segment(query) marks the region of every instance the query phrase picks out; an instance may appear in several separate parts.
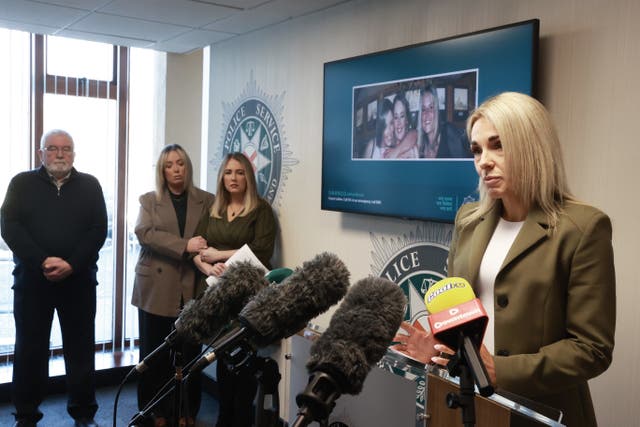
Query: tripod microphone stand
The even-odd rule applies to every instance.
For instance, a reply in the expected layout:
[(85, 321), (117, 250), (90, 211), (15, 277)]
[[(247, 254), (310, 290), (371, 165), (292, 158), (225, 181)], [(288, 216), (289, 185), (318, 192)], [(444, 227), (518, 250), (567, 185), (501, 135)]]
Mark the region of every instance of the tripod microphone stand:
[[(258, 356), (255, 349), (249, 342), (242, 340), (237, 345), (223, 351), (216, 358), (219, 363), (225, 363), (229, 371), (233, 373), (237, 373), (241, 372), (248, 375), (253, 375), (256, 377), (258, 384), (254, 423), (254, 427), (276, 427), (281, 425), (279, 418), (279, 411), (280, 405), (279, 398), (278, 385), (281, 378), (277, 362), (270, 358)], [(187, 375), (186, 380), (188, 383), (190, 375)]]
[(185, 368), (183, 365), (183, 355), (181, 349), (172, 349), (174, 373), (173, 377), (160, 389), (146, 407), (132, 418), (128, 425), (130, 427), (139, 427), (146, 426), (151, 420), (151, 411), (155, 408), (173, 392), (173, 400), (172, 404), (173, 410), (173, 417), (169, 419), (169, 426), (182, 427), (187, 427), (190, 414), (189, 407), (188, 388), (184, 379)]

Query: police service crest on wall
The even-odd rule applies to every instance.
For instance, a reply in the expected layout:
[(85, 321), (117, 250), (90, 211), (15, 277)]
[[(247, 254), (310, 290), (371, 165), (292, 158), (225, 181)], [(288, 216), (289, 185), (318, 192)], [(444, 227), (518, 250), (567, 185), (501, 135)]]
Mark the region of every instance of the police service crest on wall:
[[(371, 271), (374, 275), (388, 279), (400, 286), (409, 301), (404, 320), (414, 326), (428, 330), (427, 313), (424, 301), (424, 297), (429, 287), (447, 276), (447, 259), (453, 231), (453, 224), (425, 223), (418, 226), (415, 231), (395, 238), (380, 237), (370, 232), (373, 247)], [(422, 426), (425, 407), (425, 394), (426, 380), (424, 370), (424, 365), (392, 350), (388, 350), (386, 354), (378, 364), (381, 368), (416, 382), (416, 426)]]
[(253, 165), (256, 177), (258, 193), (272, 205), (278, 205), (280, 201), (281, 190), (287, 175), (298, 161), (291, 158), (291, 153), (284, 137), (283, 116), (283, 110), (284, 92), (278, 96), (267, 95), (258, 87), (252, 75), (243, 92), (234, 102), (228, 103), (223, 102), (223, 121), (222, 150), (211, 161), (213, 167), (217, 169), (225, 155), (230, 152), (243, 152)]
[(371, 238), (374, 249), (371, 254), (374, 262), (371, 266), (372, 274), (389, 279), (401, 287), (409, 303), (405, 317), (405, 321), (428, 328), (426, 318), (427, 314), (424, 302), (424, 296), (430, 286), (447, 276), (447, 260), (453, 229), (452, 224), (426, 223), (418, 226), (414, 232), (394, 238), (387, 239), (370, 233)]

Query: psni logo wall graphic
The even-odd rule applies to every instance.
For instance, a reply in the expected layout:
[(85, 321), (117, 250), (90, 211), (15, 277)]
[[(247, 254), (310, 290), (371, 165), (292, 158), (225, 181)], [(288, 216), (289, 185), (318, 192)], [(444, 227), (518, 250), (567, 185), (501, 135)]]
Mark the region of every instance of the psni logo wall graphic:
[(284, 133), (283, 125), (284, 93), (278, 96), (270, 96), (261, 91), (252, 77), (241, 95), (233, 103), (223, 103), (224, 132), (222, 137), (223, 143), (222, 150), (212, 161), (212, 167), (217, 168), (226, 154), (230, 152), (242, 152), (252, 163), (256, 177), (258, 193), (272, 205), (277, 205), (286, 176), (291, 170), (291, 166), (298, 164), (297, 160), (292, 159)]
[[(371, 254), (374, 262), (371, 266), (372, 274), (389, 279), (401, 287), (408, 301), (408, 306), (404, 320), (416, 327), (428, 330), (427, 313), (424, 301), (424, 297), (429, 287), (447, 276), (447, 260), (453, 229), (452, 224), (426, 223), (418, 226), (414, 232), (394, 238), (385, 238), (371, 233), (371, 238), (374, 249)], [(423, 364), (393, 350), (389, 350), (378, 365), (382, 368), (416, 382), (416, 425), (424, 425), (425, 393), (426, 383)]]

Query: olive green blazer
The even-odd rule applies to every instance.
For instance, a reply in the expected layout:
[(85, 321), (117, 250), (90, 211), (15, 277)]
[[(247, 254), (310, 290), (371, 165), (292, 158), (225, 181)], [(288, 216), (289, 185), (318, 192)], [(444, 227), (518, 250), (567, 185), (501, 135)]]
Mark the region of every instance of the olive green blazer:
[[(556, 226), (552, 228), (540, 208), (530, 211), (496, 278), (494, 288), (495, 367), (498, 387), (562, 410), (566, 426), (586, 427), (597, 425), (587, 381), (605, 371), (611, 363), (614, 343), (616, 305), (614, 259), (611, 242), (612, 230), (610, 219), (596, 208), (576, 202), (566, 202)], [(477, 204), (463, 205), (458, 212), (448, 263), (448, 275), (464, 277), (473, 284), (476, 280), (483, 255), (500, 217), (501, 207), (499, 201), (490, 212), (462, 229), (459, 221), (471, 213)]]
[(132, 295), (132, 304), (148, 313), (168, 317), (177, 317), (181, 307), (181, 299), (185, 303), (194, 298), (196, 281), (195, 267), (192, 261), (184, 252), (188, 241), (193, 236), (200, 218), (211, 207), (215, 196), (205, 191), (195, 188), (188, 194), (184, 237), (180, 236), (176, 212), (168, 192), (165, 190), (160, 200), (156, 199), (155, 191), (140, 196), (140, 210), (135, 229), (141, 247), (138, 261), (135, 268), (135, 277)]

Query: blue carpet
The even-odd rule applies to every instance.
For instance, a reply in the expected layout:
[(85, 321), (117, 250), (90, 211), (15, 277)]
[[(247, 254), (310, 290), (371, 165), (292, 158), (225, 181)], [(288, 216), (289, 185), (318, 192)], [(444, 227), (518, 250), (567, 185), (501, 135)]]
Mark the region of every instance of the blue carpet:
[[(45, 417), (38, 423), (38, 427), (73, 427), (73, 420), (66, 412), (66, 394), (55, 394), (47, 397), (40, 408)], [(137, 408), (136, 387), (135, 383), (127, 383), (121, 392), (117, 408), (117, 427), (126, 427), (133, 416), (138, 412)], [(113, 411), (117, 390), (116, 386), (98, 388), (97, 397), (99, 408), (95, 418), (100, 427), (113, 427)], [(196, 421), (196, 427), (213, 427), (217, 419), (218, 403), (216, 399), (207, 393), (203, 391), (201, 408)], [(14, 419), (12, 412), (15, 408), (9, 403), (5, 402), (0, 405), (0, 426), (9, 427), (13, 425)]]

